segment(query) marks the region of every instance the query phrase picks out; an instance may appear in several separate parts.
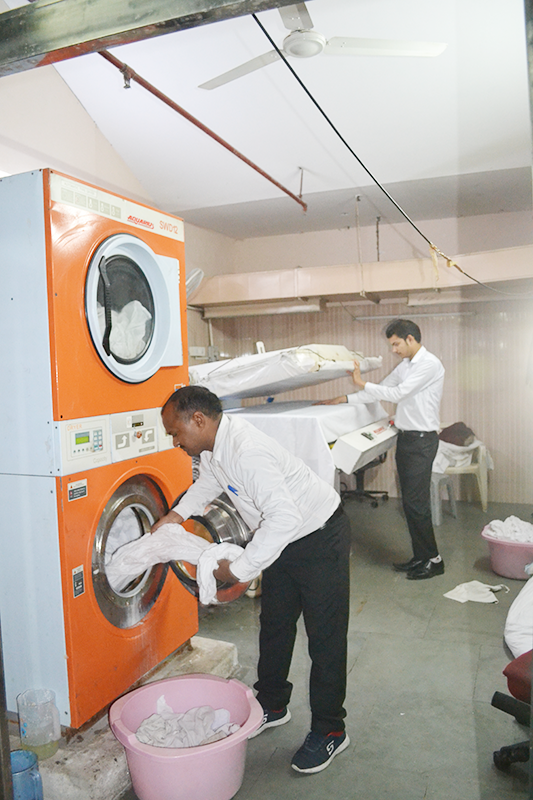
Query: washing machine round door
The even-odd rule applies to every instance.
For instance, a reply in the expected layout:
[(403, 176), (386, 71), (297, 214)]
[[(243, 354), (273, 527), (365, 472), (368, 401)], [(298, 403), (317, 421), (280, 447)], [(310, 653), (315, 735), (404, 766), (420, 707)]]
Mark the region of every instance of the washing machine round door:
[(152, 524), (166, 513), (167, 507), (163, 493), (154, 481), (145, 475), (137, 475), (124, 482), (113, 494), (106, 505), (99, 522), (93, 543), (92, 564), (92, 577), (95, 596), (101, 611), (108, 621), (118, 628), (125, 629), (137, 625), (150, 610), (156, 601), (163, 587), (168, 568), (167, 564), (157, 564), (126, 584), (111, 585), (106, 573), (106, 567), (115, 551), (123, 545), (150, 533)]
[(179, 264), (176, 259), (158, 255), (142, 240), (129, 234), (119, 234), (106, 239), (96, 250), (89, 265), (86, 281), (85, 302), (86, 319), (94, 346), (103, 363), (115, 376), (128, 383), (140, 383), (151, 377), (162, 366), (179, 366), (182, 362), (181, 328), (179, 296)]
[[(240, 516), (227, 495), (223, 493), (209, 504), (206, 508), (203, 515), (193, 516), (183, 524), (188, 531), (212, 543), (228, 542), (245, 547), (254, 535)], [(196, 566), (183, 561), (170, 561), (169, 565), (182, 584), (198, 599), (199, 589), (196, 579)], [(242, 596), (248, 589), (250, 582), (231, 584), (217, 581), (217, 599), (219, 603), (228, 603)], [(179, 502), (179, 497), (172, 506)]]

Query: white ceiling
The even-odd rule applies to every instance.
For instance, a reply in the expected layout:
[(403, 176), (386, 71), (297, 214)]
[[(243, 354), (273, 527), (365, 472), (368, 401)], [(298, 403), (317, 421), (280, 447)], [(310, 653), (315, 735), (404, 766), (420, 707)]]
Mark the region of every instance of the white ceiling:
[[(360, 195), (361, 224), (375, 219), (398, 220), (397, 212), (340, 141), (281, 60), (213, 91), (200, 90), (197, 85), (272, 48), (252, 17), (241, 17), (113, 49), (114, 54), (297, 195), (300, 189), (300, 167), (304, 168), (303, 193), (310, 209), (305, 216), (300, 206), (138, 85), (125, 91), (121, 74), (97, 54), (58, 64), (56, 68), (159, 208), (184, 216), (187, 221), (238, 237), (345, 227), (353, 222), (354, 197)], [(522, 0), (307, 0), (315, 30), (325, 35), (439, 41), (449, 44), (438, 58), (320, 56), (290, 61), (304, 83), (363, 162), (415, 220), (526, 209), (531, 207), (531, 127), (529, 115), (525, 27)], [(277, 9), (259, 14), (260, 20), (279, 46), (287, 33)]]

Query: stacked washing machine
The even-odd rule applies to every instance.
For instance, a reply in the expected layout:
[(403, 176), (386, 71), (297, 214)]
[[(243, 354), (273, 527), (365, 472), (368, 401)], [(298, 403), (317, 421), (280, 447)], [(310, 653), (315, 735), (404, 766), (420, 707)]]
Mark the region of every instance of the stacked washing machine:
[(191, 481), (190, 458), (172, 446), (161, 425), (159, 408), (176, 387), (187, 383), (185, 287), (183, 221), (48, 169), (0, 179), (0, 242), (2, 373), (0, 400), (3, 442), (0, 452), (0, 498), (2, 514), (0, 561), (0, 610), (8, 708), (14, 711), (16, 694), (30, 687), (55, 689), (62, 725), (78, 728), (198, 631), (196, 600), (163, 565), (156, 566), (119, 592), (107, 580), (105, 567), (112, 551), (123, 542), (145, 534)]

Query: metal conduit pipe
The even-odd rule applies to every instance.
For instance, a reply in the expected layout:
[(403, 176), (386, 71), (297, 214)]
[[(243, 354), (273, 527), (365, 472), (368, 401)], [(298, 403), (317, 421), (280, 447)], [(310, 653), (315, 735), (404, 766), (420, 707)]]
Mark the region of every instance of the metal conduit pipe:
[(209, 128), (159, 90), (106, 50), (102, 50), (99, 54), (119, 70), (123, 74), (126, 86), (133, 80), (149, 92), (197, 127), (253, 169), (302, 206), (303, 210), (307, 212), (307, 204), (299, 197), (287, 189)]

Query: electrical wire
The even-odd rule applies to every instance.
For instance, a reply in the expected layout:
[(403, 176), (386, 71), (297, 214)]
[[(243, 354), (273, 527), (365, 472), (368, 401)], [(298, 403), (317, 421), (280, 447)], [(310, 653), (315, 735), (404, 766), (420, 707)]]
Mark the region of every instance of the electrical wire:
[(516, 294), (497, 289), (475, 278), (464, 271), (458, 264), (436, 247), (372, 173), (355, 152), (314, 97), (288, 61), (283, 52), (276, 44), (256, 15), (252, 13), (252, 16), (265, 36), (280, 58), (285, 64), (306, 94), (344, 145), (371, 179), (386, 196), (406, 220), (429, 245), (431, 257), (438, 277), (438, 270), (437, 259), (440, 255), (446, 262), (448, 267), (454, 267), (466, 277), (479, 285), (492, 291), (509, 297), (520, 298), (533, 296), (533, 292)]

